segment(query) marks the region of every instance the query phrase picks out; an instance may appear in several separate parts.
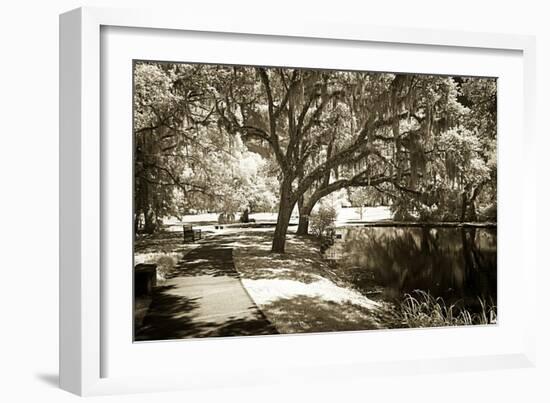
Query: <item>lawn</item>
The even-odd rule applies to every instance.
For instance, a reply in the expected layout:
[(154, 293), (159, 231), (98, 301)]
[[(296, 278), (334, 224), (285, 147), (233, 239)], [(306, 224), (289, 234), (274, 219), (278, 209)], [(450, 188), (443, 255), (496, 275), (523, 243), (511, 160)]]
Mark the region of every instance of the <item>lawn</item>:
[(251, 297), (280, 333), (294, 333), (377, 329), (385, 327), (381, 320), (389, 308), (384, 302), (375, 301), (355, 290), (329, 266), (319, 253), (319, 246), (315, 239), (308, 237), (298, 237), (290, 233), (287, 238), (286, 250), (284, 254), (272, 254), (270, 250), (272, 235), (271, 230), (243, 230), (234, 246), (233, 255), (236, 269), (240, 274), (242, 283)]

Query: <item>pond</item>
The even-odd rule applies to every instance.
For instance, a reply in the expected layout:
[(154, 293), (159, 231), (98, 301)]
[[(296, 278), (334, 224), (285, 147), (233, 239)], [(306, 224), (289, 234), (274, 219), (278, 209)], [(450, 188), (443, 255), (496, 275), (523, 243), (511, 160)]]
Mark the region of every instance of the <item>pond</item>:
[(388, 300), (398, 300), (417, 290), (428, 292), (434, 297), (441, 297), (447, 306), (454, 304), (475, 312), (480, 307), (479, 299), (496, 306), (497, 300), (497, 228), (397, 227), (348, 227), (338, 229), (336, 242), (324, 252), (326, 258), (332, 259), (339, 268), (347, 274), (356, 287), (368, 295)]

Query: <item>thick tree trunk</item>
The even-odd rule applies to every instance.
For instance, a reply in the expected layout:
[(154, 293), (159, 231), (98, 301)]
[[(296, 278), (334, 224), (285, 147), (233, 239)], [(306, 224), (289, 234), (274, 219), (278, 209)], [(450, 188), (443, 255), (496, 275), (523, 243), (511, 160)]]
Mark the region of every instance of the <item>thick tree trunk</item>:
[(465, 189), (462, 193), (461, 198), (461, 206), (460, 217), (460, 221), (463, 222), (466, 220), (466, 216), (468, 208), (468, 201), (467, 192)]
[(476, 220), (477, 222), (477, 214), (476, 210), (475, 201), (472, 201), (470, 205), (469, 221), (470, 220), (475, 222)]
[(286, 240), (286, 235), (291, 215), (295, 204), (292, 200), (291, 189), (291, 184), (287, 184), (283, 183), (280, 199), (278, 216), (272, 246), (272, 252), (277, 253), (284, 253)]
[(145, 214), (144, 217), (144, 225), (143, 232), (147, 234), (151, 234), (155, 232), (157, 226), (156, 225), (156, 221), (152, 212), (150, 208)]
[(469, 219), (473, 221), (477, 221), (476, 200), (484, 184), (484, 182), (474, 189), (472, 196), (470, 200), (470, 206)]
[(475, 202), (482, 188), (483, 183), (474, 189), (470, 197), (468, 197), (466, 191), (464, 191), (462, 196), (461, 215), (461, 221), (463, 222), (467, 220), (473, 221), (477, 221), (477, 214), (476, 209)]
[[(298, 199), (297, 203), (299, 216), (299, 224), (302, 220), (302, 212), (304, 203), (304, 199), (305, 199), (304, 195), (301, 195)], [(300, 235), (300, 223), (298, 227), (297, 235)]]
[(296, 234), (299, 235), (308, 235), (309, 225), (309, 218), (314, 205), (310, 204), (305, 203), (307, 204), (302, 205), (300, 209), (299, 210), (299, 221), (298, 228)]
[(134, 215), (134, 237), (137, 235), (140, 230), (140, 219), (141, 211), (136, 211)]

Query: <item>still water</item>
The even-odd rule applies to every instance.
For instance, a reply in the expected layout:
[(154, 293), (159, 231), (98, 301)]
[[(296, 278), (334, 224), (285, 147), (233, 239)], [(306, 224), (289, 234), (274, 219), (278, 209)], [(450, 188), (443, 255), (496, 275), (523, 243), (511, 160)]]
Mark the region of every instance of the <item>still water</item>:
[(458, 228), (380, 227), (349, 227), (338, 229), (339, 238), (325, 253), (325, 257), (333, 259), (340, 268), (347, 271), (357, 287), (368, 294), (377, 294), (386, 299), (400, 299), (406, 294), (418, 290), (429, 292), (432, 296), (442, 298), (446, 304), (456, 304), (475, 311), (479, 305), (479, 298), (496, 306), (497, 300), (497, 236), (496, 229), (475, 228)]

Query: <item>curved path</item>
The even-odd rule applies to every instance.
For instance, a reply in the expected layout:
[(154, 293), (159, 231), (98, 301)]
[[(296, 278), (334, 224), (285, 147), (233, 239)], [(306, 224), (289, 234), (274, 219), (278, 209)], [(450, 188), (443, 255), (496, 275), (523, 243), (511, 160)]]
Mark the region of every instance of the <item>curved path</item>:
[(276, 334), (276, 330), (255, 304), (242, 285), (233, 262), (232, 251), (232, 244), (239, 236), (235, 234), (215, 236), (201, 242), (201, 245), (187, 254), (164, 284), (155, 290), (149, 310), (143, 321), (143, 325), (136, 331), (135, 341), (225, 336), (234, 336)]

